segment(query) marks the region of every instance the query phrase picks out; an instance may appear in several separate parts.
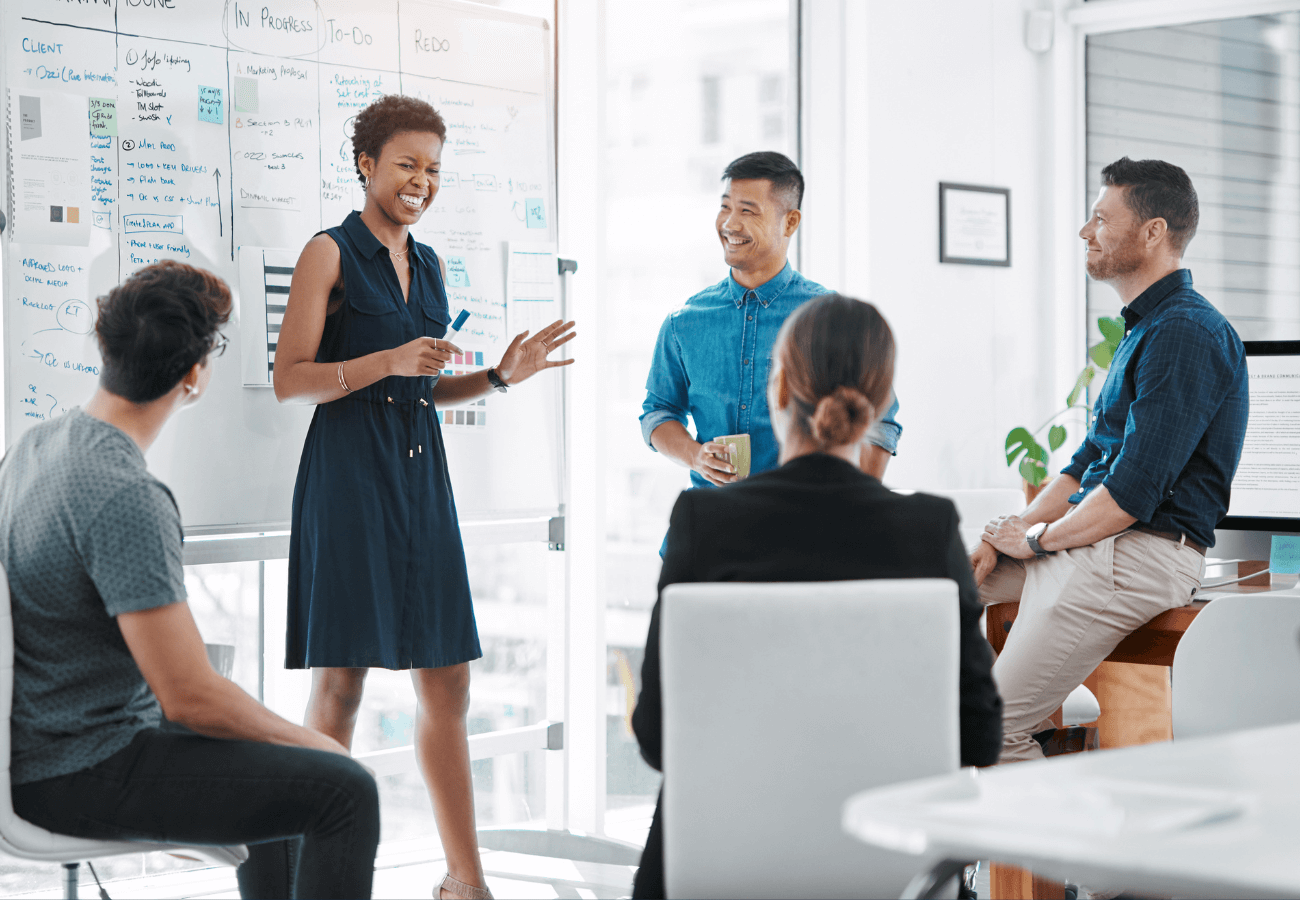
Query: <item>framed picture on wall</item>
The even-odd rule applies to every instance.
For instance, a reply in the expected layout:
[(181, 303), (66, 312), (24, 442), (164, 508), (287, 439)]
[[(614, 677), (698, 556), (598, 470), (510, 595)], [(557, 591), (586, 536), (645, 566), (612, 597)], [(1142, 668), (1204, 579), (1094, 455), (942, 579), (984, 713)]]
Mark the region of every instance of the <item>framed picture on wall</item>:
[(939, 183), (940, 263), (947, 263), (1009, 267), (1011, 263), (1010, 218), (1010, 190), (1006, 188), (950, 183)]

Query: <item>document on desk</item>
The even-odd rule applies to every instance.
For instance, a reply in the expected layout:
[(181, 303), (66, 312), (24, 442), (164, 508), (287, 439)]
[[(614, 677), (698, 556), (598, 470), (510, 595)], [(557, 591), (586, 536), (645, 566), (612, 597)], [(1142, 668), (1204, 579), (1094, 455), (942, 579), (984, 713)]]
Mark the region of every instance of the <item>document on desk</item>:
[(979, 797), (969, 800), (940, 799), (927, 805), (926, 815), (973, 828), (995, 825), (1003, 829), (1035, 828), (1050, 814), (1053, 830), (1083, 837), (1114, 838), (1127, 834), (1159, 834), (1185, 830), (1235, 818), (1250, 809), (1253, 801), (1249, 795), (1219, 790), (1175, 787), (1108, 779), (1086, 779), (1073, 784), (1042, 781), (998, 784), (992, 778), (979, 785)]
[(1284, 355), (1272, 356), (1254, 355), (1247, 358), (1250, 399), (1249, 419), (1240, 462), (1232, 486), (1229, 515), (1242, 517), (1289, 518), (1300, 517), (1300, 357)]
[(91, 168), (90, 125), (88, 98), (79, 95), (9, 88), (7, 124), (11, 147), (12, 197), (14, 218), (12, 238), (27, 243), (87, 246), (90, 238)]

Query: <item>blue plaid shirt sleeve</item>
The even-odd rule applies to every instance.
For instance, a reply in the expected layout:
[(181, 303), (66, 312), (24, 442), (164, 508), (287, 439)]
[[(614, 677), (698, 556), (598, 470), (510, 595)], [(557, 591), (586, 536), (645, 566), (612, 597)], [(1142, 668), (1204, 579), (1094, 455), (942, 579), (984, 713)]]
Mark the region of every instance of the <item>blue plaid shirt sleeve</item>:
[(1222, 341), (1201, 324), (1180, 316), (1160, 320), (1147, 335), (1148, 345), (1138, 360), (1134, 376), (1135, 399), (1129, 407), (1122, 445), (1102, 482), (1119, 507), (1140, 522), (1149, 522), (1158, 506), (1173, 494), (1173, 486), (1202, 439), (1236, 375), (1222, 348)]
[(1092, 438), (1092, 434), (1088, 434), (1073, 456), (1070, 462), (1060, 473), (1081, 482), (1088, 467), (1101, 456), (1102, 450)]
[(650, 439), (653, 431), (666, 422), (675, 421), (685, 425), (689, 408), (689, 384), (682, 358), (681, 349), (674, 332), (672, 319), (670, 315), (664, 321), (658, 334), (646, 385), (646, 396), (640, 421), (643, 438), (647, 445), (654, 449)]

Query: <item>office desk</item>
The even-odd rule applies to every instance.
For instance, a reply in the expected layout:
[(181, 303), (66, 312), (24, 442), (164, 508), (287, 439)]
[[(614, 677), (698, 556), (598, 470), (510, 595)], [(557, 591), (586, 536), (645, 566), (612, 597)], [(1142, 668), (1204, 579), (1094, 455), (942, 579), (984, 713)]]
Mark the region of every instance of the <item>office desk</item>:
[[(844, 830), (867, 843), (915, 854), (935, 854), (954, 861), (991, 859), (1029, 868), (1037, 873), (1099, 889), (1109, 887), (1179, 897), (1295, 897), (1300, 889), (1300, 768), (1295, 765), (1300, 723), (1212, 737), (1062, 757), (983, 770), (974, 770), (867, 791), (850, 798), (844, 807)], [(1223, 818), (1179, 827), (1159, 827), (1178, 817), (1214, 808), (1225, 812)]]

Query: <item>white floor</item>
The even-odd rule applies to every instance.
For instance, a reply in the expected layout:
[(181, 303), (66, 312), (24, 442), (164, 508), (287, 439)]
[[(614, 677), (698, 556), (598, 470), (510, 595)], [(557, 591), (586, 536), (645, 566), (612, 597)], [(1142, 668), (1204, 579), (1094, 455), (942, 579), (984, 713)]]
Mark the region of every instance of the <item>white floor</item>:
[[(629, 897), (635, 867), (606, 865), (496, 851), (485, 851), (482, 856), (489, 887), (496, 898), (583, 898), (583, 900)], [(380, 844), (372, 896), (376, 899), (430, 897), (433, 885), (446, 873), (442, 853), (435, 841), (425, 838)], [(159, 898), (238, 898), (233, 868), (206, 868), (109, 881), (103, 884), (111, 897), (148, 899)], [(611, 811), (607, 817), (606, 833), (618, 839), (639, 844), (643, 843), (653, 809), (648, 806)], [(93, 899), (98, 893), (89, 869), (81, 867), (81, 896)], [(22, 898), (55, 898), (63, 896), (58, 889), (7, 895)]]

